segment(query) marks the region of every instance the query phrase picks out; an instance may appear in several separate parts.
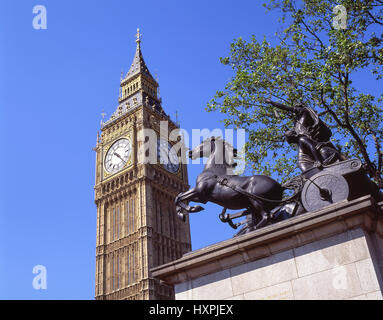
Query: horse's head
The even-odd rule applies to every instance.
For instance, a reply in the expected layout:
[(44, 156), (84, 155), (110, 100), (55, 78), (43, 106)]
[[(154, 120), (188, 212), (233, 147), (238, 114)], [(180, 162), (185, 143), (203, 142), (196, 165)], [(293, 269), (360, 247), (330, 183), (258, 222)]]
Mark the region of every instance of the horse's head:
[(200, 145), (197, 146), (193, 149), (189, 151), (189, 158), (193, 160), (200, 158), (206, 157), (210, 157), (210, 156), (212, 152), (212, 148), (215, 146), (212, 145), (215, 140), (215, 137), (211, 137), (204, 140), (203, 141)]
[(203, 142), (192, 150), (189, 151), (189, 157), (193, 160), (204, 157), (210, 158), (214, 153), (214, 160), (215, 164), (222, 164), (231, 166), (235, 166), (234, 159), (237, 155), (237, 149), (233, 148), (233, 146), (221, 138), (213, 136), (204, 140)]

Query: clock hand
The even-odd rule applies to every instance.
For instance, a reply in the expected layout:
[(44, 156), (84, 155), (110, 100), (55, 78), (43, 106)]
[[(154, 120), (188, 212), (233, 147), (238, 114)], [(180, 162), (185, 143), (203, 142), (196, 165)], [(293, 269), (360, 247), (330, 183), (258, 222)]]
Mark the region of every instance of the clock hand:
[(116, 152), (114, 152), (114, 155), (121, 159), (123, 162), (127, 162)]

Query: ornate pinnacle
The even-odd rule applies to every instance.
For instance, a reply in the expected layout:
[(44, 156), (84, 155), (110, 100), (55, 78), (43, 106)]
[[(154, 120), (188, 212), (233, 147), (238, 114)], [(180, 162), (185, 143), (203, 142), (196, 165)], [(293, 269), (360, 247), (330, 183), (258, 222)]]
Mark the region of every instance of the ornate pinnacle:
[(136, 41), (138, 44), (142, 41), (141, 40), (142, 34), (140, 34), (139, 28), (137, 28)]

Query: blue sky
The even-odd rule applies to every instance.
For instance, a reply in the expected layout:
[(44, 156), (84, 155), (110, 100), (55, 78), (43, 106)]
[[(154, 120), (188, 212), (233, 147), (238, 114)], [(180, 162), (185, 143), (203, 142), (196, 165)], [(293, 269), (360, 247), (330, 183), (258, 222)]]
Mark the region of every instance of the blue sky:
[[(3, 153), (0, 160), (3, 170), (0, 186), (1, 197), (0, 210), (0, 299), (94, 299), (96, 212), (93, 190), (96, 134), (99, 129), (102, 109), (109, 115), (116, 109), (121, 69), (127, 72), (135, 52), (135, 35), (137, 27), (141, 29), (143, 55), (152, 74), (158, 73), (164, 110), (172, 116), (178, 111), (181, 126), (189, 131), (194, 128), (223, 128), (220, 114), (205, 113), (204, 108), (217, 90), (222, 88), (230, 76), (230, 71), (219, 63), (219, 57), (227, 55), (231, 41), (240, 36), (248, 39), (252, 33), (270, 35), (275, 31), (276, 19), (272, 14), (266, 15), (260, 1), (134, 1), (81, 1), (2, 0), (0, 11), (0, 65), (1, 69), (0, 82), (0, 136)], [(219, 207), (207, 204), (204, 211), (190, 218), (193, 250), (231, 237), (235, 232), (218, 220)], [(33, 275), (32, 270), (35, 265), (44, 265), (47, 269), (47, 290), (34, 290), (32, 286)], [(35, 5), (45, 5), (47, 10), (47, 30), (35, 30), (32, 26), (33, 15), (32, 10)], [(189, 169), (189, 180), (192, 187), (198, 174), (202, 169), (202, 165), (191, 165)]]
[[(0, 194), (0, 299), (94, 299), (96, 220), (96, 210), (93, 191), (96, 135), (99, 129), (102, 109), (109, 115), (116, 109), (121, 71), (127, 72), (135, 52), (135, 35), (137, 27), (141, 29), (143, 55), (152, 74), (157, 73), (165, 111), (172, 116), (178, 111), (181, 127), (190, 132), (195, 128), (223, 128), (221, 114), (205, 112), (205, 106), (217, 90), (222, 89), (231, 75), (230, 70), (219, 63), (219, 57), (228, 55), (230, 42), (241, 36), (248, 41), (253, 33), (260, 39), (265, 35), (270, 39), (278, 27), (277, 13), (266, 13), (261, 1), (247, 0), (140, 1), (122, 0), (77, 1), (69, 0), (1, 0), (0, 12), (0, 144), (2, 148)], [(232, 237), (234, 231), (217, 219), (221, 207), (207, 203), (206, 210), (191, 216), (191, 233), (193, 250)], [(34, 290), (32, 286), (33, 275), (32, 270), (35, 265), (46, 265), (48, 275), (47, 290)], [(44, 5), (47, 9), (47, 30), (35, 30), (32, 26), (33, 15), (32, 10), (35, 5)], [(189, 182), (192, 187), (202, 165), (189, 165)]]

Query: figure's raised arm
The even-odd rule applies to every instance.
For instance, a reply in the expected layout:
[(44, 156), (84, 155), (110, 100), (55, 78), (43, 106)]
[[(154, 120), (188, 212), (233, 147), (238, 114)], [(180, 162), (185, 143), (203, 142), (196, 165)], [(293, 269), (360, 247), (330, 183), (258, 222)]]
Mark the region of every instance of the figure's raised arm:
[(266, 99), (265, 102), (269, 104), (273, 105), (273, 106), (285, 111), (292, 112), (296, 113), (297, 111), (296, 107), (284, 105), (284, 104), (279, 103), (269, 100), (271, 99)]

